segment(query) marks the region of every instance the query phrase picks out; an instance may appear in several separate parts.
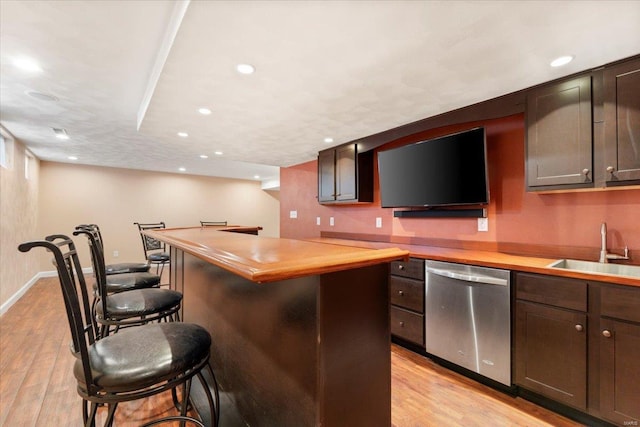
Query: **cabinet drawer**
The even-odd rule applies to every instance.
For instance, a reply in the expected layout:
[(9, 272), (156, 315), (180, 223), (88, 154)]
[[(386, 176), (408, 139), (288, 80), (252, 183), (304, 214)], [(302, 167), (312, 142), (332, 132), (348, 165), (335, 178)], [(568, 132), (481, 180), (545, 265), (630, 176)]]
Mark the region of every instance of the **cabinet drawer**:
[(391, 318), (391, 334), (420, 345), (424, 345), (424, 316), (396, 307), (392, 306), (390, 310)]
[(587, 311), (587, 283), (580, 280), (570, 279), (559, 277), (522, 273), (516, 274), (516, 298), (518, 299), (530, 301), (574, 310)]
[(390, 294), (391, 304), (412, 310), (420, 313), (424, 312), (424, 292), (425, 285), (423, 281), (399, 277), (391, 276), (390, 279)]
[(603, 316), (626, 320), (640, 323), (640, 289), (632, 287), (609, 285), (601, 285), (601, 315)]
[(398, 276), (406, 277), (418, 280), (424, 280), (424, 260), (411, 258), (408, 262), (400, 261), (395, 261), (391, 262), (391, 267), (390, 274)]

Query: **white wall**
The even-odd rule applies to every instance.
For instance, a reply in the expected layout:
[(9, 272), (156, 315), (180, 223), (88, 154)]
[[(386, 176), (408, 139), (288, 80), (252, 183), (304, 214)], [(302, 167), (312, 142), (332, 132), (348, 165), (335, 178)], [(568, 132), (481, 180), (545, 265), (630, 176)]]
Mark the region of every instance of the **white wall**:
[[(42, 236), (55, 233), (71, 234), (75, 226), (82, 223), (95, 223), (100, 226), (105, 243), (105, 256), (107, 263), (144, 260), (142, 245), (135, 222), (146, 223), (164, 221), (167, 227), (179, 227), (200, 226), (199, 220), (224, 221), (234, 224), (264, 227), (259, 235), (279, 237), (279, 192), (261, 191), (260, 182), (255, 181), (219, 178), (67, 164), (41, 161), (38, 233)], [(77, 237), (77, 245), (82, 256), (83, 266), (90, 266), (85, 237)], [(40, 264), (41, 269), (47, 269), (48, 260), (43, 259)], [(112, 257), (115, 250), (119, 252), (119, 258)]]

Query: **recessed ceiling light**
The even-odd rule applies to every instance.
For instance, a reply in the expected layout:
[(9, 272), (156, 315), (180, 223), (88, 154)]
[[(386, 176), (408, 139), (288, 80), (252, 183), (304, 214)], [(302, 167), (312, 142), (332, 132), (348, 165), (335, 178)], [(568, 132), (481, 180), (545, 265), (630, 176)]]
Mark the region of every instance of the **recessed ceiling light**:
[(66, 140), (70, 139), (70, 138), (66, 130), (67, 129), (56, 128), (52, 128), (56, 136), (56, 138), (64, 140)]
[(258, 179), (261, 177), (258, 175), (254, 175), (254, 179)]
[(329, 137), (325, 137), (327, 138), (324, 138), (324, 142), (326, 143), (330, 143), (334, 142), (333, 138)]
[(214, 154), (219, 156), (223, 155), (223, 152), (221, 151), (215, 151)]
[(20, 69), (24, 71), (31, 72), (41, 72), (42, 70), (41, 66), (36, 61), (31, 58), (25, 57), (20, 57), (13, 60), (13, 65)]
[(185, 172), (186, 170), (187, 169), (183, 167), (180, 167), (177, 169), (181, 172)]
[(248, 64), (238, 64), (236, 67), (237, 72), (247, 75), (254, 73), (255, 69), (252, 65)]
[(208, 108), (203, 107), (198, 109), (198, 112), (203, 115), (209, 115), (211, 114), (211, 110)]
[(53, 95), (48, 94), (32, 90), (26, 90), (25, 94), (33, 98), (44, 101), (59, 101), (59, 98)]
[(183, 138), (187, 138), (189, 136), (187, 132), (178, 132), (177, 135)]
[(559, 67), (567, 64), (571, 62), (574, 58), (573, 56), (562, 56), (553, 60), (550, 64), (550, 66), (555, 67)]
[(78, 160), (78, 157), (74, 156), (68, 156), (68, 159), (71, 160)]
[(207, 159), (208, 157), (208, 155), (203, 154), (202, 153), (199, 157), (203, 159)]

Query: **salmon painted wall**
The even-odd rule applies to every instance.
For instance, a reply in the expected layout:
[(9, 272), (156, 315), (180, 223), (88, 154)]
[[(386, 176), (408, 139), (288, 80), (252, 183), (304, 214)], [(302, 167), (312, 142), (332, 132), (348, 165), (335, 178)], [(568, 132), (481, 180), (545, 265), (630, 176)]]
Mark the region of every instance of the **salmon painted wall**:
[[(606, 221), (609, 229), (608, 248), (616, 251), (627, 245), (632, 252), (640, 250), (640, 189), (541, 194), (526, 192), (524, 164), (525, 128), (524, 115), (517, 115), (488, 121), (468, 123), (431, 130), (391, 142), (379, 148), (386, 149), (479, 126), (486, 127), (488, 162), (491, 200), (488, 209), (489, 232), (477, 232), (477, 219), (473, 218), (393, 218), (393, 209), (380, 207), (377, 167), (374, 178), (374, 202), (370, 204), (342, 206), (336, 205), (320, 205), (317, 201), (317, 162), (313, 161), (281, 169), (280, 222), (281, 237), (292, 238), (320, 237), (320, 231), (327, 231), (452, 239), (475, 241), (592, 247), (600, 247), (600, 223)], [(375, 228), (376, 217), (382, 218), (382, 228)], [(297, 218), (291, 219), (289, 213), (297, 210)], [(334, 217), (334, 226), (329, 225), (330, 217)], [(637, 254), (633, 262), (638, 263)], [(320, 218), (320, 226), (315, 222)]]

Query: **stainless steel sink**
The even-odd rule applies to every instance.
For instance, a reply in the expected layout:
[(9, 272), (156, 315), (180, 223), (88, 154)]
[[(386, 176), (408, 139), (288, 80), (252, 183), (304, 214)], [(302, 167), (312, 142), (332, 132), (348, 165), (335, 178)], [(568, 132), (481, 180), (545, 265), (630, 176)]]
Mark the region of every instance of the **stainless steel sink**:
[(568, 259), (561, 259), (550, 264), (546, 267), (554, 268), (577, 271), (588, 273), (619, 276), (626, 276), (636, 278), (640, 278), (640, 266), (615, 264), (611, 263), (604, 263), (578, 260)]

